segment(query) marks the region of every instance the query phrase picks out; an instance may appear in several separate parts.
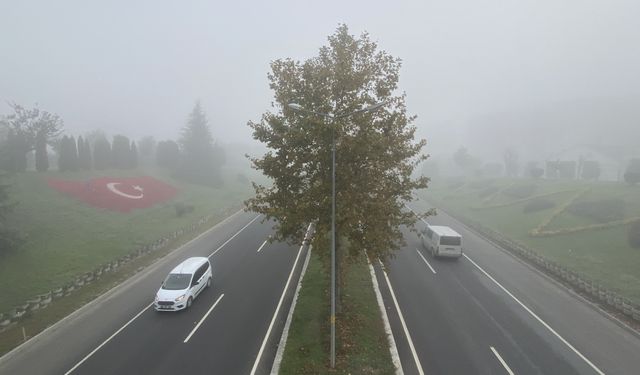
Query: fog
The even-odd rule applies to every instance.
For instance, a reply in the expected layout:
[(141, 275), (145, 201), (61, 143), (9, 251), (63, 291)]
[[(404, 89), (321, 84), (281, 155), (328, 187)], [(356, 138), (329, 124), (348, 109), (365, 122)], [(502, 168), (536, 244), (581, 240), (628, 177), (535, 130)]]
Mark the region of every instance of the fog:
[(618, 150), (620, 159), (638, 153), (637, 140), (640, 136), (640, 21), (640, 2), (634, 0), (496, 1), (334, 1), (312, 2), (288, 1), (251, 2), (175, 1), (1, 1), (0, 6), (0, 114), (9, 114), (9, 101), (58, 113), (64, 120), (67, 134), (79, 134), (100, 128), (111, 135), (120, 133), (136, 139), (149, 134), (159, 139), (176, 138), (196, 100), (200, 100), (208, 114), (214, 136), (224, 143), (248, 144), (252, 142), (247, 120), (257, 120), (273, 100), (266, 78), (271, 60), (288, 57), (303, 59), (313, 56), (340, 23), (346, 23), (354, 34), (368, 31), (381, 48), (404, 60), (399, 88), (406, 92), (409, 112), (418, 115), (419, 136), (428, 138), (427, 152), (443, 158), (462, 146), (485, 160), (498, 160), (506, 147), (518, 148), (525, 158), (545, 159), (574, 146), (597, 144), (604, 148)]

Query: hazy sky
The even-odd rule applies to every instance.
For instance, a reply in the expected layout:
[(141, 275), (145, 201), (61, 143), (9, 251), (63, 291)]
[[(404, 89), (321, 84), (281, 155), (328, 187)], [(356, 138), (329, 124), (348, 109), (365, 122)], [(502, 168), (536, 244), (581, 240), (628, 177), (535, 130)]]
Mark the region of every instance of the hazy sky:
[(570, 100), (640, 95), (640, 0), (528, 0), (354, 1), (128, 1), (54, 1), (0, 0), (0, 113), (8, 114), (7, 100), (40, 107), (63, 116), (67, 131), (75, 135), (99, 128), (137, 138), (150, 134), (159, 139), (176, 137), (196, 99), (200, 99), (209, 115), (214, 135), (235, 143), (251, 137), (246, 121), (255, 120), (268, 108), (272, 98), (266, 77), (271, 59), (290, 57), (301, 59), (313, 56), (340, 23), (346, 23), (355, 35), (367, 30), (383, 50), (403, 59), (400, 88), (407, 92), (409, 111), (417, 115), (421, 135), (427, 137), (435, 149), (454, 133), (465, 143), (471, 120), (488, 114), (524, 110)]

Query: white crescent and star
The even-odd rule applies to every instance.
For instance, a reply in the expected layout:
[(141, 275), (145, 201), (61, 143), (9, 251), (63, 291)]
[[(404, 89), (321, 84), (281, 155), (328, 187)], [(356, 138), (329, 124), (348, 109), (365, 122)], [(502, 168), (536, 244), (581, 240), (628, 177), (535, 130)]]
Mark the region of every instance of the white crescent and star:
[(118, 182), (113, 182), (111, 183), (107, 183), (106, 185), (109, 190), (115, 194), (129, 199), (142, 199), (144, 196), (143, 188), (137, 185), (133, 186), (133, 189), (139, 192), (139, 194), (137, 195), (133, 195), (125, 193), (119, 190), (118, 190), (116, 186), (122, 184)]

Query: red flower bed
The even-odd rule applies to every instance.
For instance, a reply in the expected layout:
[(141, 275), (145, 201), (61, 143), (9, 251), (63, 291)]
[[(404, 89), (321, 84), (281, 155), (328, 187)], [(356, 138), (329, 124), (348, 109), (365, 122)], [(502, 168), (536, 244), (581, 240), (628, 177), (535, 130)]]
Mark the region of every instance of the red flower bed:
[(177, 194), (177, 189), (163, 182), (148, 176), (128, 177), (124, 178), (104, 177), (95, 178), (83, 181), (48, 179), (47, 182), (50, 187), (95, 207), (121, 212), (129, 212), (134, 209), (147, 208), (171, 199)]

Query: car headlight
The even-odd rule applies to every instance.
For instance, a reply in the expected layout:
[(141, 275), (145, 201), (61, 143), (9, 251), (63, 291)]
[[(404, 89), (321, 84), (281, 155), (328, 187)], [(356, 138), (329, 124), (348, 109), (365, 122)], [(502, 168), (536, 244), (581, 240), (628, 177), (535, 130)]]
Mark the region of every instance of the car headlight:
[(175, 302), (179, 302), (183, 300), (184, 300), (185, 296), (184, 294), (180, 296), (175, 299)]
[(158, 297), (156, 294), (154, 301), (154, 302), (158, 302)]

